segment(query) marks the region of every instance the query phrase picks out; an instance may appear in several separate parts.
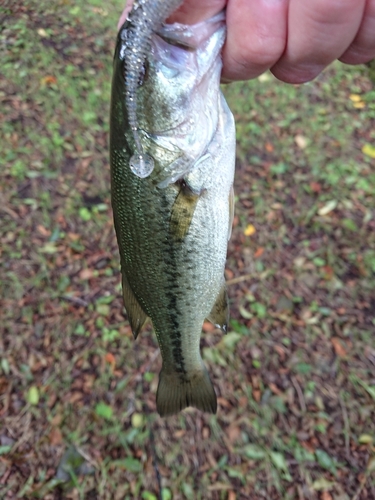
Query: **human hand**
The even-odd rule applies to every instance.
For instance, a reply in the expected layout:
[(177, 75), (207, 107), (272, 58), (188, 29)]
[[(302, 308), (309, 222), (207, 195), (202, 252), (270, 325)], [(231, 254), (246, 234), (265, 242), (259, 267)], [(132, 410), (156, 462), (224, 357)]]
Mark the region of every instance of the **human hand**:
[[(211, 17), (226, 7), (227, 37), (223, 52), (222, 81), (244, 80), (256, 77), (269, 69), (280, 80), (291, 83), (302, 83), (312, 80), (328, 65), (336, 59), (348, 64), (359, 64), (367, 62), (375, 57), (375, 0), (288, 0), (185, 0), (183, 4), (171, 17), (168, 21), (192, 24)], [(121, 18), (122, 25), (130, 8), (130, 4)]]

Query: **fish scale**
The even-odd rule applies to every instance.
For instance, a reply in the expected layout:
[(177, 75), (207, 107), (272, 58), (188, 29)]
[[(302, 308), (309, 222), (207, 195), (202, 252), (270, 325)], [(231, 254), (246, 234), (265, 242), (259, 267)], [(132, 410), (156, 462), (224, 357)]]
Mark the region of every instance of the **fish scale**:
[[(200, 354), (200, 339), (203, 321), (207, 318), (226, 332), (228, 317), (228, 308), (224, 277), (227, 244), (233, 215), (232, 209), (235, 144), (235, 133), (233, 117), (219, 89), (221, 65), (220, 50), (225, 39), (225, 17), (223, 13), (196, 26), (162, 25), (159, 17), (147, 42), (149, 49), (144, 58), (145, 71), (139, 66), (129, 69), (129, 39), (133, 37), (130, 46), (137, 45), (136, 14), (131, 14), (119, 33), (114, 60), (110, 125), (110, 143), (112, 202), (115, 227), (120, 254), (124, 303), (135, 339), (147, 319), (151, 319), (159, 344), (163, 361), (156, 398), (158, 413), (163, 416), (174, 414), (189, 405), (214, 414), (217, 406), (215, 392)], [(138, 175), (131, 158), (138, 153), (152, 158), (154, 168), (146, 175)], [(133, 86), (133, 101), (129, 102), (128, 73)], [(168, 16), (179, 2), (163, 2), (169, 5)], [(141, 4), (145, 10), (148, 3), (144, 0)]]

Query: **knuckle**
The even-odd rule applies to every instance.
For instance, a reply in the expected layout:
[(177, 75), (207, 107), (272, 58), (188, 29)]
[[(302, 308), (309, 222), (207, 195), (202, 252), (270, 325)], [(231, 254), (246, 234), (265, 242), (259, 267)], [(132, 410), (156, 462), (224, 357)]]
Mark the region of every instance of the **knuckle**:
[(298, 66), (290, 67), (282, 65), (277, 65), (271, 69), (272, 74), (273, 73), (276, 78), (286, 83), (296, 84), (300, 84), (309, 82), (318, 76), (321, 71), (322, 71), (323, 67), (319, 66)]
[(263, 67), (270, 67), (276, 63), (284, 51), (285, 47), (285, 40), (280, 37), (275, 37), (269, 34), (259, 30), (256, 36), (251, 37), (251, 40), (239, 40), (237, 45), (235, 58), (237, 62), (243, 66), (252, 65)]

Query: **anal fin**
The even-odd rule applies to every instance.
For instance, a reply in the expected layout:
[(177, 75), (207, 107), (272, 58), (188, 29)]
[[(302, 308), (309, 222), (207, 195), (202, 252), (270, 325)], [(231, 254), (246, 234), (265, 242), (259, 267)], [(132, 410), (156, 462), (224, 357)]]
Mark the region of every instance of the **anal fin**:
[(224, 283), (219, 293), (215, 303), (207, 319), (217, 327), (221, 329), (226, 334), (229, 322), (229, 305), (227, 291), (225, 283)]
[(134, 338), (136, 339), (147, 319), (147, 317), (135, 296), (127, 280), (124, 272), (122, 272), (122, 280), (123, 298), (125, 307)]

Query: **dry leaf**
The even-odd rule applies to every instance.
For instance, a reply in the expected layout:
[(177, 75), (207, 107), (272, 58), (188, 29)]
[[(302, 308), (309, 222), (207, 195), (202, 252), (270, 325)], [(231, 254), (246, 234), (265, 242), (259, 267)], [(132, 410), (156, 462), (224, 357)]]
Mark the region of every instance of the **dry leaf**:
[(94, 274), (95, 270), (91, 269), (82, 269), (79, 274), (79, 278), (82, 280), (87, 280), (92, 278)]
[(52, 445), (58, 445), (62, 443), (63, 437), (61, 432), (59, 428), (57, 427), (52, 427), (52, 428), (49, 435), (50, 443)]
[(362, 152), (367, 156), (368, 156), (371, 158), (375, 159), (375, 146), (374, 146), (370, 144), (365, 144), (362, 148)]
[(327, 215), (334, 210), (337, 206), (338, 202), (335, 200), (330, 200), (332, 201), (327, 202), (323, 207), (318, 210), (318, 214), (321, 216), (323, 216)]
[(245, 228), (244, 233), (245, 236), (249, 236), (253, 235), (256, 231), (256, 228), (251, 224), (250, 224)]
[(346, 352), (341, 343), (340, 339), (338, 337), (334, 337), (330, 339), (333, 346), (335, 352), (338, 357), (345, 357), (347, 353)]
[(327, 491), (323, 491), (321, 496), (321, 500), (332, 500), (332, 498), (331, 494)]
[(208, 333), (213, 331), (217, 328), (213, 324), (207, 321), (205, 321), (202, 328), (204, 332)]
[(49, 85), (56, 84), (57, 82), (57, 78), (51, 75), (46, 75), (48, 76), (42, 77), (40, 81), (42, 85)]
[(105, 361), (110, 364), (114, 366), (115, 366), (116, 362), (114, 355), (112, 353), (108, 352), (105, 356)]
[(300, 149), (305, 149), (308, 143), (308, 141), (306, 137), (302, 135), (298, 134), (299, 135), (296, 135), (294, 139), (297, 145)]
[(264, 248), (262, 247), (260, 247), (255, 251), (254, 256), (255, 259), (260, 257), (262, 256), (264, 252)]

